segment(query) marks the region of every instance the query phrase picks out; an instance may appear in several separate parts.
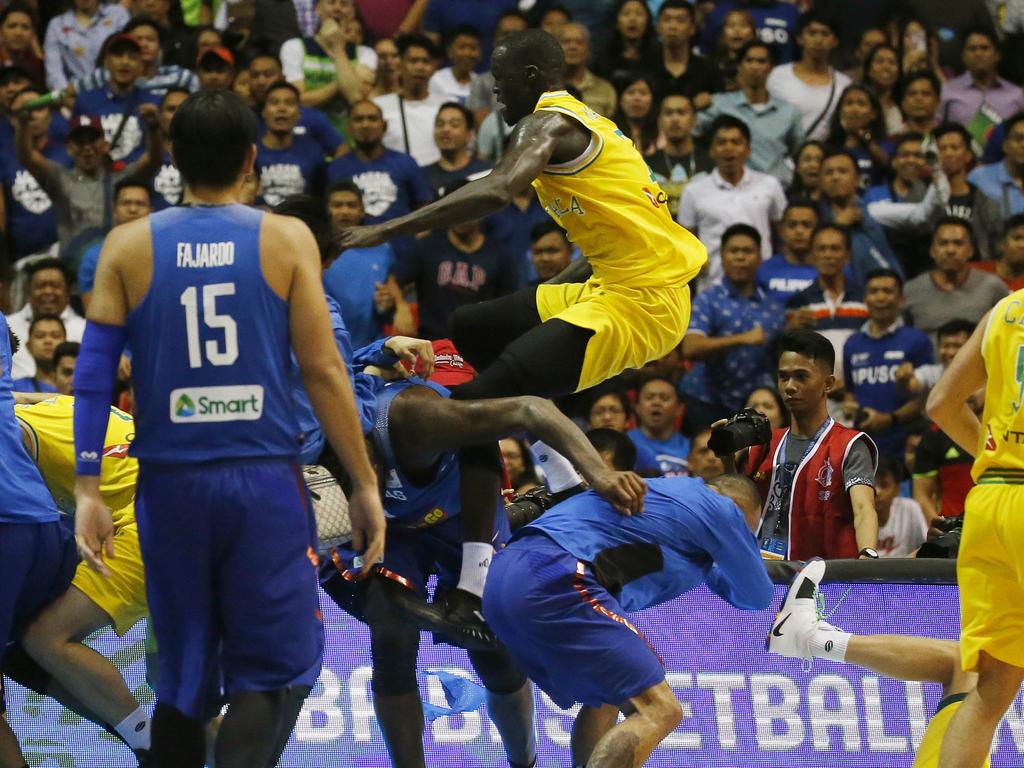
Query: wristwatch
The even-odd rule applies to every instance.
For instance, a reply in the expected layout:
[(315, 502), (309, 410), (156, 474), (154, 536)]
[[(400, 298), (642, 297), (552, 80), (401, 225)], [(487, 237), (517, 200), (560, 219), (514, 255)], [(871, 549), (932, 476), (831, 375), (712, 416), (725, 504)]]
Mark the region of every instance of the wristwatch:
[(871, 559), (879, 559), (879, 555), (876, 549), (869, 547), (864, 547), (858, 554), (858, 558), (865, 557)]

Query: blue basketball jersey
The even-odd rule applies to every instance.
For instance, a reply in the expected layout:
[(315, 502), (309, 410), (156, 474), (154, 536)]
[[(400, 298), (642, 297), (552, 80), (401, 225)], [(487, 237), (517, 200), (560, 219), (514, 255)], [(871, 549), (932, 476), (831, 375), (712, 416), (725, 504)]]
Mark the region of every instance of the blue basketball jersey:
[(593, 491), (578, 494), (557, 505), (518, 533), (541, 531), (576, 558), (591, 564), (598, 580), (616, 597), (626, 611), (640, 610), (674, 598), (706, 581), (712, 590), (739, 608), (762, 608), (770, 601), (773, 588), (763, 564), (756, 540), (735, 502), (707, 487), (702, 479), (682, 477), (649, 479), (643, 514), (624, 517)]
[(12, 365), (12, 355), (6, 318), (0, 312), (0, 471), (0, 523), (44, 523), (59, 520), (59, 512), (36, 466), (25, 450), (22, 441), (21, 428), (14, 414), (13, 383), (11, 375)]
[(299, 432), (289, 385), (290, 348), (288, 303), (267, 286), (260, 264), (260, 231), (263, 212), (241, 205), (170, 208), (150, 216), (153, 256), (151, 290), (127, 318), (128, 342), (133, 354), (137, 433), (130, 452), (142, 461), (175, 464), (253, 457), (295, 459), (299, 448)]

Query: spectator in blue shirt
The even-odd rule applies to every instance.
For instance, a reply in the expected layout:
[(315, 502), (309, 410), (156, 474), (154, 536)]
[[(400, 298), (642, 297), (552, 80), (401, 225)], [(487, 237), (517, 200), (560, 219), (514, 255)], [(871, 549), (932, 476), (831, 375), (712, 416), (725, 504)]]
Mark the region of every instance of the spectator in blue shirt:
[(754, 21), (759, 39), (764, 43), (770, 45), (775, 59), (779, 64), (785, 64), (794, 60), (796, 55), (796, 29), (800, 11), (795, 4), (781, 0), (719, 0), (705, 19), (701, 41), (701, 50), (708, 54), (714, 50), (726, 18), (732, 10), (741, 9), (749, 13)]
[(159, 104), (160, 98), (152, 93), (138, 88), (135, 83), (142, 73), (141, 47), (136, 39), (130, 35), (121, 33), (111, 37), (106, 44), (102, 61), (109, 74), (109, 83), (81, 93), (76, 97), (73, 116), (94, 115), (100, 117), (109, 147), (110, 158), (116, 163), (130, 164), (140, 158), (144, 151), (144, 129), (139, 117), (139, 106), (146, 104)]
[(902, 274), (901, 268), (889, 245), (881, 226), (868, 212), (858, 196), (859, 171), (855, 157), (844, 149), (834, 149), (826, 152), (821, 169), (821, 198), (819, 211), (822, 222), (834, 223), (848, 229), (851, 246), (850, 262), (853, 280), (861, 287), (867, 273), (878, 268), (891, 268)]
[(639, 426), (627, 433), (640, 450), (653, 452), (661, 474), (667, 476), (687, 475), (690, 440), (675, 430), (675, 424), (680, 408), (679, 397), (675, 386), (669, 378), (654, 376), (645, 380), (640, 386), (637, 393), (636, 414)]
[[(627, 434), (627, 427), (634, 412), (627, 396), (618, 390), (609, 390), (603, 391), (599, 390), (592, 400), (588, 413), (588, 426), (592, 429), (609, 429), (623, 434)], [(661, 467), (653, 451), (646, 443), (642, 444), (632, 441), (637, 451), (633, 470), (646, 477), (661, 476)]]
[(413, 159), (408, 155), (385, 148), (382, 141), (387, 127), (380, 109), (373, 101), (361, 101), (351, 106), (348, 127), (355, 147), (353, 151), (333, 161), (327, 168), (328, 185), (343, 179), (352, 179), (362, 192), (367, 224), (374, 224), (404, 215), (432, 200), (433, 196), (422, 171)]
[[(367, 248), (354, 248), (343, 251), (324, 273), (323, 279), (325, 291), (338, 302), (345, 325), (351, 336), (353, 346), (358, 349), (383, 336), (383, 325), (390, 314), (398, 309), (390, 291), (384, 289), (394, 264), (394, 254), (388, 242)], [(364, 217), (362, 195), (358, 186), (350, 180), (342, 180), (331, 186), (326, 195), (328, 212), (333, 233), (337, 235), (346, 228), (363, 224)], [(405, 325), (409, 325), (411, 320), (406, 318)]]
[(159, 124), (164, 143), (164, 150), (161, 165), (154, 178), (153, 183), (152, 208), (157, 211), (180, 204), (182, 200), (183, 186), (180, 174), (171, 157), (170, 124), (177, 109), (189, 94), (186, 90), (179, 88), (168, 89), (161, 102)]
[(757, 285), (771, 296), (784, 304), (790, 297), (812, 284), (818, 275), (810, 261), (811, 237), (818, 223), (817, 206), (811, 201), (798, 199), (790, 202), (785, 211), (779, 228), (780, 252), (762, 264), (757, 273)]
[(691, 372), (683, 378), (681, 386), (690, 412), (699, 409), (709, 423), (732, 414), (743, 407), (746, 396), (753, 385), (771, 385), (773, 378), (772, 344), (784, 327), (784, 310), (782, 304), (756, 285), (757, 270), (761, 265), (761, 238), (757, 229), (747, 224), (733, 224), (722, 235), (721, 249), (724, 278), (699, 294), (693, 303), (690, 325), (682, 344), (684, 356), (698, 361)]
[(1021, 190), (1021, 181), (1024, 176), (1024, 112), (1019, 112), (1011, 117), (1002, 124), (1004, 159), (1000, 162), (975, 168), (968, 176), (968, 180), (999, 205), (1003, 218), (1024, 212), (1024, 195)]
[(234, 57), (230, 50), (221, 46), (215, 46), (204, 50), (199, 54), (196, 64), (196, 72), (202, 90), (226, 90), (232, 87), (236, 74)]
[[(17, 159), (11, 150), (0, 162), (0, 178), (2, 178), (6, 219), (5, 231), (11, 260), (16, 261), (22, 257), (47, 251), (57, 242), (57, 221), (52, 201), (33, 176)], [(55, 140), (49, 133), (53, 111), (49, 106), (32, 111), (28, 127), (33, 142), (44, 157), (66, 167), (70, 167), (72, 162), (63, 142)], [(13, 110), (19, 109), (24, 103), (41, 95), (37, 88), (27, 88), (14, 97), (11, 104)]]
[(299, 91), (293, 84), (282, 81), (272, 86), (268, 91), (262, 112), (267, 130), (259, 142), (256, 160), (256, 171), (259, 177), (263, 202), (273, 207), (291, 195), (302, 194), (318, 194), (322, 191), (325, 164), (322, 152), (317, 143), (308, 137), (294, 132), (299, 118)]
[[(146, 181), (136, 177), (128, 177), (116, 183), (114, 190), (114, 202), (112, 214), (114, 224), (118, 225), (130, 222), (148, 215), (152, 212), (151, 198), (152, 194)], [(84, 253), (78, 271), (78, 287), (81, 294), (84, 306), (88, 308), (94, 284), (96, 270), (102, 245), (102, 240), (89, 247)]]
[(904, 324), (901, 316), (904, 306), (901, 276), (893, 270), (879, 269), (867, 275), (865, 297), (869, 318), (860, 330), (847, 340), (844, 349), (845, 400), (844, 410), (858, 428), (868, 433), (875, 441), (881, 453), (893, 456), (901, 455), (906, 439), (906, 424), (920, 416), (923, 404), (921, 399), (908, 396), (897, 381), (896, 372), (903, 363), (911, 363), (915, 368), (933, 362), (932, 344), (928, 336), (919, 330)]
[(14, 391), (29, 392), (56, 393), (58, 390), (56, 385), (54, 352), (57, 346), (66, 341), (66, 330), (63, 322), (58, 315), (39, 315), (33, 319), (29, 326), (28, 337), (25, 343), (27, 351), (35, 362), (36, 372), (31, 376), (14, 379), (13, 384)]

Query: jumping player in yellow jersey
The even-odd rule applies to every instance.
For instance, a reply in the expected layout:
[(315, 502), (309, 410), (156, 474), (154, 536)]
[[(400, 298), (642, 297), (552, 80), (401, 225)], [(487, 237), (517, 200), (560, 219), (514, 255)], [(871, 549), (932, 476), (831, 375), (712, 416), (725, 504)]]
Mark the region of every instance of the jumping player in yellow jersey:
[[(953, 717), (942, 744), (938, 768), (978, 768), (989, 752), (995, 728), (1019, 691), (1024, 675), (1024, 538), (1024, 309), (1024, 290), (1019, 290), (998, 302), (961, 349), (928, 398), (928, 414), (959, 445), (976, 457), (972, 472), (976, 485), (966, 499), (963, 533), (957, 563), (961, 608), (961, 661), (963, 670), (978, 672), (978, 681)], [(981, 421), (967, 405), (968, 398), (981, 387), (985, 387), (985, 401)]]
[(613, 122), (594, 112), (563, 90), (564, 53), (555, 38), (539, 30), (526, 30), (508, 37), (493, 51), (492, 70), (505, 123), (515, 125), (506, 154), (489, 175), (414, 213), (380, 224), (349, 229), (342, 237), (342, 247), (368, 246), (395, 237), (481, 218), (499, 209), (532, 184), (549, 214), (562, 226), (586, 258), (548, 283), (504, 298), (460, 308), (452, 317), (452, 338), (459, 350), (482, 373), (452, 396), (462, 399), (532, 394), (551, 397), (589, 388), (620, 372), (666, 355), (683, 340), (691, 311), (688, 282), (696, 276), (707, 258), (699, 240), (672, 220), (664, 191), (658, 186), (643, 159)]
[[(149, 717), (130, 692), (116, 666), (81, 642), (86, 636), (109, 625), (121, 636), (147, 614), (145, 584), (133, 503), (138, 467), (137, 461), (126, 454), (136, 431), (131, 415), (111, 407), (104, 448), (100, 493), (112, 512), (116, 557), (107, 560), (109, 576), (102, 576), (83, 562), (79, 564), (69, 590), (43, 610), (26, 631), (21, 645), (38, 664), (90, 711), (110, 726), (140, 756), (149, 748)], [(20, 402), (14, 409), (22, 428), (23, 441), (62, 513), (74, 514), (75, 456), (73, 434), (73, 397), (56, 396), (32, 403)], [(25, 399), (38, 400), (38, 396), (29, 396)]]

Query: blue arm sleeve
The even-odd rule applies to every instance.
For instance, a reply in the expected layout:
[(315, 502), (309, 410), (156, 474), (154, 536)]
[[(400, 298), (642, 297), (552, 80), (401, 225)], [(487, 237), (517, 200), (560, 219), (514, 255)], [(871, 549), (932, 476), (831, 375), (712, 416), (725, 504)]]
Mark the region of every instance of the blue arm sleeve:
[(391, 367), (399, 362), (398, 358), (384, 347), (390, 337), (379, 339), (355, 351), (352, 360), (352, 365), (355, 370), (360, 371), (368, 366), (373, 365), (381, 367)]
[(715, 562), (707, 575), (706, 583), (712, 591), (735, 607), (744, 610), (761, 610), (770, 606), (774, 593), (774, 587), (768, 575), (755, 538), (738, 509), (734, 507), (727, 516), (723, 515), (720, 524), (713, 533), (718, 540), (711, 554)]
[(86, 326), (74, 376), (75, 407), (74, 412), (74, 439), (76, 455), (76, 470), (79, 475), (98, 475), (101, 469), (102, 453), (114, 390), (118, 361), (126, 342), (127, 332), (124, 326), (108, 325), (89, 321)]
[(363, 434), (368, 434), (373, 430), (376, 418), (376, 403), (377, 395), (386, 383), (378, 377), (360, 373), (354, 376), (353, 385), (357, 409)]

